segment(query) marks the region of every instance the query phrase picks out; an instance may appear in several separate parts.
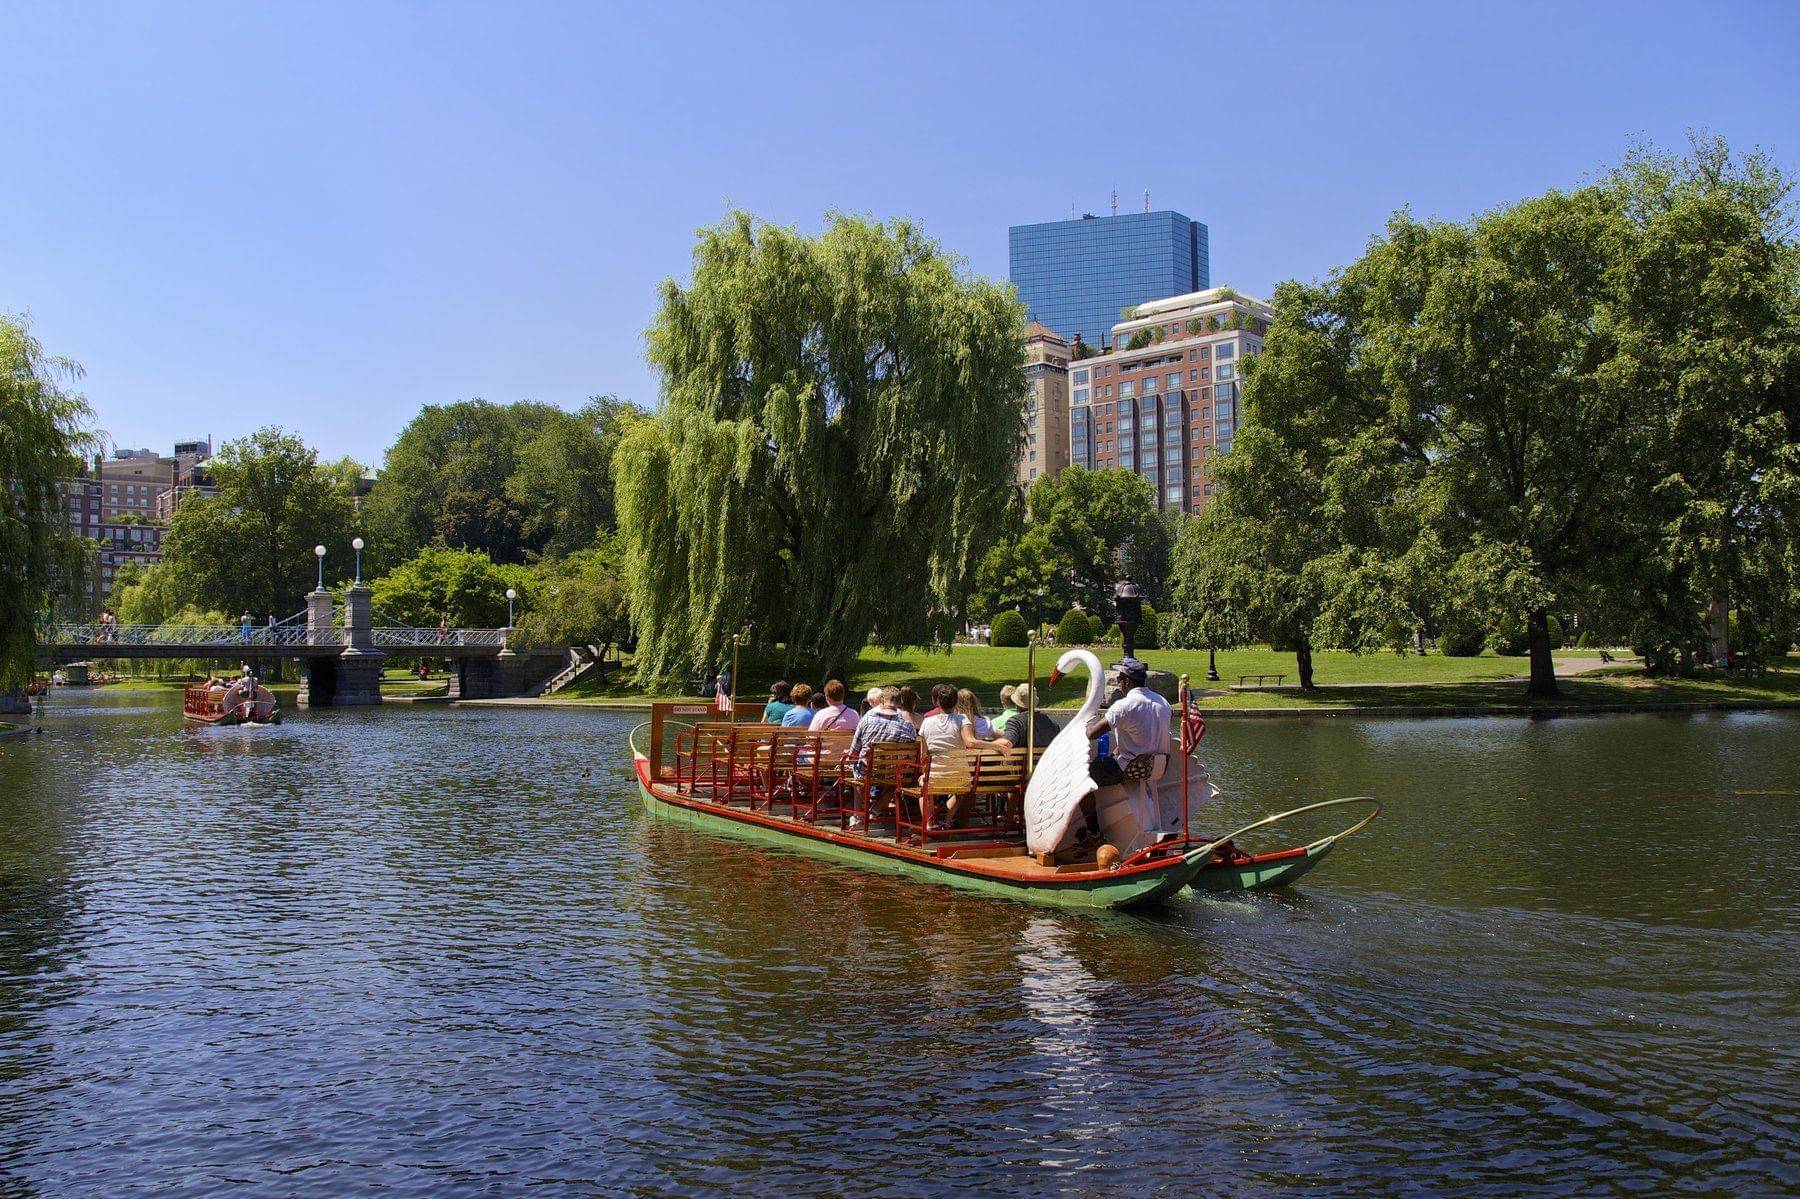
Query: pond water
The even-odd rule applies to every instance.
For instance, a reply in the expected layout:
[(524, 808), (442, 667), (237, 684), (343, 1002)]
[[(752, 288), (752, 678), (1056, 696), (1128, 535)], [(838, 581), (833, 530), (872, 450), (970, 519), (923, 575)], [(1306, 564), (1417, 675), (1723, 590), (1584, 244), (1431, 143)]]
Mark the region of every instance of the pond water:
[(182, 730), (173, 696), (58, 693), (45, 738), (0, 740), (0, 1195), (641, 1195), (735, 1193), (914, 1196), (957, 1193), (1090, 1195), (1794, 1193), (1799, 1189), (1800, 716), (1791, 713), (1557, 719), (1216, 721), (1205, 745), (1230, 820), (1341, 794), (1376, 794), (1387, 812), (1290, 893), (1182, 900), (1147, 915), (1058, 913), (739, 844), (650, 821), (638, 806), (622, 746), (635, 717), (584, 711), (406, 707), (296, 714), (275, 730)]

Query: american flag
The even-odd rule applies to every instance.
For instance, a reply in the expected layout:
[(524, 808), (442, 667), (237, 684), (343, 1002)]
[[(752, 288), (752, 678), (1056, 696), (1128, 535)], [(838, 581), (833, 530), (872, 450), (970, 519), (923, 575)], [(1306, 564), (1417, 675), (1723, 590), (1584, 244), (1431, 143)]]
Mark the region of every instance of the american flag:
[(731, 713), (733, 709), (732, 701), (729, 693), (722, 689), (716, 691), (715, 707), (719, 713)]
[(1205, 720), (1190, 692), (1185, 692), (1183, 698), (1183, 712), (1181, 724), (1181, 737), (1182, 751), (1184, 755), (1191, 754), (1205, 734), (1206, 728)]

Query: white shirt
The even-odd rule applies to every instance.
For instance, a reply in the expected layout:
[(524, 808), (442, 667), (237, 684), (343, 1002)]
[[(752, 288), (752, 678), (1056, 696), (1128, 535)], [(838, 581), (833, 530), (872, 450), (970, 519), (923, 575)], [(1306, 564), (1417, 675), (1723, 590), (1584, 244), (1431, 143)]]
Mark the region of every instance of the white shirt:
[(956, 713), (941, 713), (925, 718), (919, 729), (921, 739), (925, 742), (928, 753), (935, 755), (963, 748), (961, 733), (964, 718)]
[(1171, 705), (1161, 696), (1147, 687), (1136, 687), (1115, 702), (1105, 713), (1112, 730), (1112, 754), (1123, 763), (1143, 754), (1170, 752)]

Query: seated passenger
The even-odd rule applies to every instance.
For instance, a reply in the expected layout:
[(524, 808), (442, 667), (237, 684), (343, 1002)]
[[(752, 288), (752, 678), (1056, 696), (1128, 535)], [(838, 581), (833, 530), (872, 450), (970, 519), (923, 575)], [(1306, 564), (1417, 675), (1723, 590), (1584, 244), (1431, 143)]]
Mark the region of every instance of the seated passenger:
[(917, 712), (918, 698), (912, 686), (901, 686), (896, 689), (895, 704), (911, 723), (916, 731), (921, 726), (922, 718)]
[(1002, 730), (1015, 713), (1022, 705), (1015, 700), (1015, 687), (1008, 685), (1003, 685), (1000, 690), (1000, 711), (992, 720), (992, 724), (996, 730)]
[(941, 683), (933, 687), (931, 694), (934, 706), (919, 722), (918, 731), (928, 753), (939, 754), (963, 747), (962, 728), (963, 718), (956, 714), (957, 689), (949, 684)]
[(978, 699), (972, 690), (962, 689), (957, 692), (955, 711), (963, 720), (961, 739), (964, 748), (984, 748), (998, 744), (999, 736), (991, 723), (983, 714)]
[(811, 705), (813, 690), (809, 684), (797, 683), (792, 686), (789, 694), (790, 704), (788, 709), (780, 718), (780, 724), (785, 727), (807, 728), (813, 716)]
[[(860, 719), (852, 739), (849, 754), (854, 760), (853, 772), (859, 780), (866, 775), (866, 755), (871, 746), (878, 743), (915, 743), (918, 738), (912, 723), (898, 706), (898, 688), (889, 687), (883, 689), (874, 706)], [(872, 802), (871, 815), (878, 816), (885, 812), (890, 797), (880, 796), (878, 807)], [(850, 828), (860, 828), (860, 818), (852, 818)]]
[(824, 693), (827, 707), (815, 713), (808, 727), (811, 732), (852, 731), (858, 726), (859, 720), (857, 712), (845, 702), (845, 686), (840, 680), (832, 679), (826, 683)]
[[(1029, 742), (1038, 750), (1044, 750), (1060, 731), (1059, 727), (1043, 709), (1035, 707), (1037, 700), (1035, 691), (1028, 685), (1021, 683), (1014, 688), (1013, 693), (1018, 709), (1000, 730), (1002, 739), (1015, 748), (1026, 748)], [(1028, 722), (1027, 712), (1031, 714)]]
[(770, 698), (763, 709), (762, 722), (770, 724), (780, 724), (789, 711), (793, 708), (790, 698), (791, 691), (790, 685), (783, 679), (772, 684), (770, 688)]

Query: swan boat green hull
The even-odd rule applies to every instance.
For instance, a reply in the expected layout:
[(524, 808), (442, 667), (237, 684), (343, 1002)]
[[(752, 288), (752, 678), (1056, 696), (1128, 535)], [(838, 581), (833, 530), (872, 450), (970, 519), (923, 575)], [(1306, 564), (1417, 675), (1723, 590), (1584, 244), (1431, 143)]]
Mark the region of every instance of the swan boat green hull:
[(1199, 871), (1190, 885), (1196, 891), (1223, 893), (1270, 889), (1292, 884), (1319, 864), (1335, 845), (1335, 838), (1314, 844), (1250, 858), (1242, 861), (1209, 863)]
[(1027, 857), (959, 856), (956, 847), (945, 846), (933, 851), (719, 803), (688, 795), (652, 778), (647, 757), (634, 754), (640, 797), (651, 814), (670, 823), (757, 844), (807, 853), (815, 857), (977, 893), (1061, 908), (1108, 910), (1151, 905), (1175, 896), (1195, 881), (1210, 854), (1210, 846), (1110, 871), (1089, 866), (1039, 867)]

